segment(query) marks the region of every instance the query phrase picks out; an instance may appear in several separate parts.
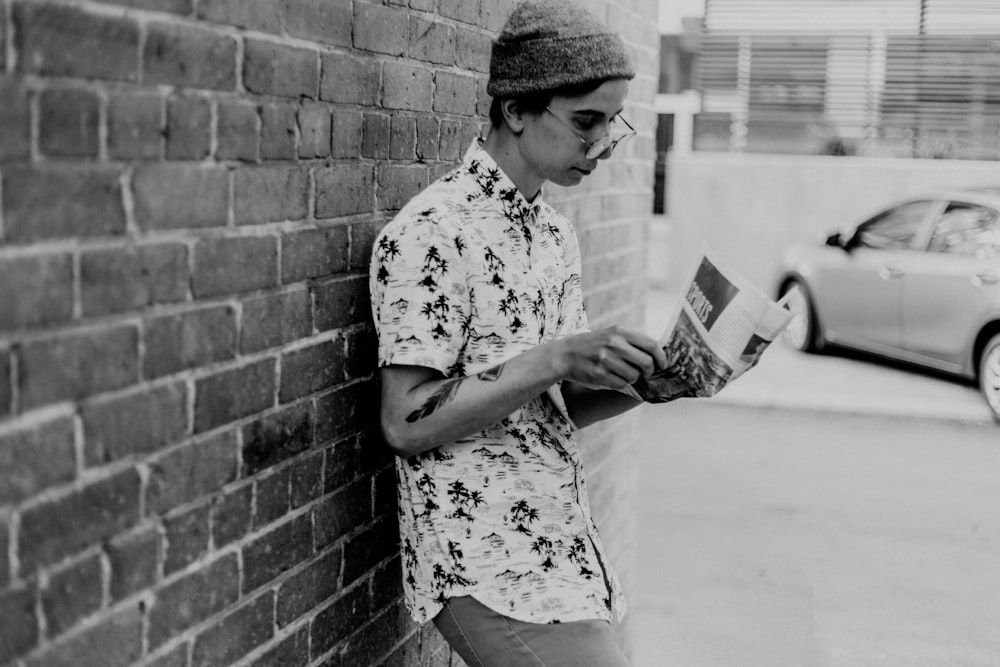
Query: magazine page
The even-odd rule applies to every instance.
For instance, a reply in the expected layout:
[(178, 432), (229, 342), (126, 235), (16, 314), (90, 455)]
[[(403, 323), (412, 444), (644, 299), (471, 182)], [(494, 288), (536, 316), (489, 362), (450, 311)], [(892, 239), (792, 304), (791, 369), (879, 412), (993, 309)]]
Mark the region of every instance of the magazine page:
[(787, 325), (793, 315), (782, 304), (774, 302), (738, 274), (722, 266), (708, 249), (704, 248), (695, 265), (686, 289), (671, 322), (660, 341), (667, 358), (667, 367), (648, 378), (642, 378), (631, 387), (635, 396), (649, 402), (665, 402), (684, 397), (710, 397), (756, 364), (765, 350)]

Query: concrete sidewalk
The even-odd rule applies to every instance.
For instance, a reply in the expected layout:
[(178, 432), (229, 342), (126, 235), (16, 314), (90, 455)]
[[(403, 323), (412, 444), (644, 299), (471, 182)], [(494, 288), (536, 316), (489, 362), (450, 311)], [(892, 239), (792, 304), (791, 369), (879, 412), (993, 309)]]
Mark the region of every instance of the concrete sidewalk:
[[(798, 353), (777, 340), (765, 353), (757, 366), (709, 401), (772, 408), (785, 408), (951, 420), (975, 423), (992, 423), (994, 418), (975, 386), (963, 381), (849, 353), (834, 353), (818, 355)], [(645, 331), (657, 338), (664, 330), (678, 298), (678, 294), (655, 288), (648, 295)]]

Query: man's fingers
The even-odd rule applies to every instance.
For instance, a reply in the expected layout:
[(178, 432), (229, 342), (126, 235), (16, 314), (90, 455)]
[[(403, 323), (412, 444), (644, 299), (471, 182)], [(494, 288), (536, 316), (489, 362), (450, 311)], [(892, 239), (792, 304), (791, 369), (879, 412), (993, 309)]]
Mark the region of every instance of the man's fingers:
[(646, 335), (640, 332), (626, 329), (619, 332), (628, 344), (646, 354), (653, 362), (654, 368), (645, 374), (666, 368), (667, 364), (666, 354), (658, 342)]

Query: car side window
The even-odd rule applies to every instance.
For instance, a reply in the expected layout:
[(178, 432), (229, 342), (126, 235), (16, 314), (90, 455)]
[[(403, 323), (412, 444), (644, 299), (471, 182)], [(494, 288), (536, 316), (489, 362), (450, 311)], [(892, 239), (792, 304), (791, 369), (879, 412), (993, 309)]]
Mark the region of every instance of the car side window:
[(919, 201), (902, 204), (887, 210), (868, 221), (859, 228), (856, 240), (857, 246), (878, 249), (909, 249), (913, 247), (914, 242), (926, 219), (929, 209), (933, 205), (933, 201)]
[(996, 256), (998, 249), (998, 211), (984, 206), (956, 202), (952, 202), (936, 222), (928, 250), (932, 252), (959, 255), (980, 258), (988, 258)]

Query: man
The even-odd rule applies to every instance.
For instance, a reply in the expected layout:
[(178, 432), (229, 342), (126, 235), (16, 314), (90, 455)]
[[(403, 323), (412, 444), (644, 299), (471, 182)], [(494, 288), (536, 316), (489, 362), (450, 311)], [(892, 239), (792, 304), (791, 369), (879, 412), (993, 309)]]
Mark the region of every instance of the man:
[(645, 334), (616, 327), (590, 333), (583, 308), (578, 242), (570, 222), (542, 201), (541, 189), (546, 180), (565, 186), (579, 185), (632, 129), (620, 115), (634, 70), (620, 38), (589, 13), (563, 0), (530, 0), (517, 6), (492, 48), (488, 92), (494, 97), (489, 136), (472, 144), (461, 166), (413, 198), (376, 239), (371, 270), (373, 313), (378, 332), (382, 390), (381, 427), (396, 456), (406, 605), (419, 623), (431, 619), (468, 665), (627, 665), (610, 624), (625, 611), (620, 588), (591, 516), (575, 429), (621, 413), (639, 404), (617, 390), (665, 367), (665, 353)]

